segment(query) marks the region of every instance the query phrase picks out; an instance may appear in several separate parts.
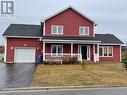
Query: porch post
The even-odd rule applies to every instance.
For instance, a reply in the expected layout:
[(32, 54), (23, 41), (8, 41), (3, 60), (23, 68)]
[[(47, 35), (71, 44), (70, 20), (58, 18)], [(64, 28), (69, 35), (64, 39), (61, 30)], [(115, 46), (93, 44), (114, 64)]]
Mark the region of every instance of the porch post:
[(97, 45), (97, 52), (98, 60), (96, 61), (99, 61), (99, 42)]
[(73, 56), (73, 43), (71, 43), (71, 59)]
[(45, 61), (45, 42), (43, 42), (43, 61)]
[(95, 58), (95, 44), (93, 44), (93, 57), (94, 55), (93, 59), (94, 63), (96, 61)]

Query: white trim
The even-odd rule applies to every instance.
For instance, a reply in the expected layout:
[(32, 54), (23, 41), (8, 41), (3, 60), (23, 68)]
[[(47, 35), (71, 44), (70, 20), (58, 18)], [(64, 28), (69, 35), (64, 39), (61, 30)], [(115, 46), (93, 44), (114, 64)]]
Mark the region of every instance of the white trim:
[[(53, 44), (51, 46), (51, 56), (54, 57), (59, 57), (63, 56), (63, 45), (55, 44), (57, 45)], [(55, 55), (54, 54), (52, 51), (52, 47), (55, 46), (57, 47)], [(58, 46), (62, 46), (62, 53), (58, 53)]]
[(95, 21), (90, 18), (80, 11), (75, 8), (71, 6), (67, 6), (69, 7), (66, 7), (63, 9), (59, 11), (58, 11), (55, 13), (43, 19), (42, 22), (43, 22), (51, 18), (52, 17), (53, 17), (62, 12), (70, 8), (71, 8), (84, 17), (87, 18), (87, 19), (95, 24)]
[[(51, 28), (51, 34), (55, 34), (58, 35), (56, 34), (60, 35), (58, 34), (63, 35), (63, 30), (64, 26), (60, 25), (52, 25)], [(62, 28), (62, 32), (60, 33), (58, 33), (58, 27), (61, 27)], [(53, 32), (53, 28), (56, 27), (57, 29), (56, 33)]]
[[(95, 56), (95, 44), (93, 44), (93, 56), (94, 56)], [(96, 57), (94, 57), (93, 58), (94, 63), (96, 61), (95, 58)]]
[(4, 54), (5, 52), (4, 57), (4, 62), (8, 61), (6, 60), (7, 52), (7, 38), (5, 38), (5, 45)]
[[(34, 62), (36, 62), (36, 53), (37, 52), (35, 47), (14, 47), (14, 63), (18, 63), (15, 60), (16, 59), (16, 55), (15, 55), (16, 49), (34, 49), (35, 50), (35, 58), (34, 58)], [(20, 62), (21, 64), (22, 62)], [(18, 62), (19, 63), (19, 62)], [(23, 62), (24, 63), (24, 62)], [(30, 63), (31, 63), (31, 62)]]
[(3, 37), (14, 38), (42, 38), (42, 37), (30, 36), (5, 36)]
[(45, 61), (45, 42), (43, 42), (43, 61)]
[(99, 62), (99, 44), (97, 44), (97, 50), (98, 60)]
[[(113, 54), (113, 46), (99, 46), (99, 48), (102, 48), (102, 56), (100, 56), (100, 55), (99, 53), (99, 57), (111, 57), (115, 56)], [(111, 47), (112, 49), (112, 56), (109, 56), (109, 47)], [(104, 48), (107, 48), (107, 56), (104, 56)]]
[(122, 56), (121, 51), (121, 44), (120, 46), (120, 62), (122, 61), (122, 57), (121, 54)]
[[(89, 36), (89, 27), (87, 26), (79, 26), (79, 35), (82, 36)], [(86, 31), (86, 27), (88, 30), (88, 34), (82, 34), (81, 33), (81, 28), (85, 28)], [(85, 33), (87, 31), (83, 32)]]
[[(69, 42), (70, 43), (70, 42), (74, 42), (75, 43), (75, 42), (80, 42), (81, 43), (81, 42), (84, 42), (88, 44), (88, 43), (92, 43), (93, 44), (93, 43), (98, 43), (102, 41), (92, 41), (93, 40), (89, 41), (89, 40), (53, 40), (53, 39), (42, 39), (42, 41), (46, 42), (55, 43), (55, 42), (58, 43), (58, 42), (62, 42), (65, 43), (65, 42)], [(87, 43), (87, 42), (89, 42)]]
[[(91, 56), (90, 52), (91, 54), (90, 46), (87, 46), (87, 60), (91, 60), (91, 57), (90, 54)], [(88, 54), (89, 51), (89, 56)]]
[(71, 43), (71, 57), (73, 57), (73, 43)]
[(45, 22), (44, 20), (43, 27), (43, 35), (45, 35)]
[[(90, 45), (78, 45), (78, 54), (82, 55), (81, 54), (81, 46), (86, 46), (87, 48), (87, 60), (91, 60), (91, 56), (90, 58), (91, 54)], [(88, 52), (89, 50), (89, 54), (88, 56)]]
[(110, 43), (101, 43), (98, 45), (122, 45), (122, 44)]

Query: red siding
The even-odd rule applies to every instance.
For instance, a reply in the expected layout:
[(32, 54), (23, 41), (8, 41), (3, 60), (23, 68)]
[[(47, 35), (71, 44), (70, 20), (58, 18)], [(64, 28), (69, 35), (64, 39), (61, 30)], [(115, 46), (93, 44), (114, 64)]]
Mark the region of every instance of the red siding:
[(120, 46), (113, 46), (113, 57), (100, 57), (99, 60), (102, 61), (109, 61), (120, 62)]
[(85, 18), (82, 16), (78, 14), (74, 11), (71, 9), (67, 9), (67, 10), (51, 18), (45, 22), (45, 35), (47, 36), (51, 36), (51, 25), (63, 25), (64, 27), (64, 34), (62, 35), (67, 36), (79, 36), (79, 26), (86, 26), (90, 27), (90, 35), (88, 36), (93, 36), (93, 30), (94, 32), (93, 23), (86, 18)]
[[(37, 38), (25, 39), (27, 38), (20, 39), (22, 38), (7, 38), (7, 52), (6, 61), (9, 62), (14, 62), (14, 48), (17, 47), (32, 47), (36, 48), (36, 56), (39, 55), (43, 54), (42, 53), (41, 50), (42, 52), (42, 42), (40, 42)], [(13, 47), (12, 51), (11, 48), (11, 47)], [(37, 49), (38, 48), (40, 49)]]

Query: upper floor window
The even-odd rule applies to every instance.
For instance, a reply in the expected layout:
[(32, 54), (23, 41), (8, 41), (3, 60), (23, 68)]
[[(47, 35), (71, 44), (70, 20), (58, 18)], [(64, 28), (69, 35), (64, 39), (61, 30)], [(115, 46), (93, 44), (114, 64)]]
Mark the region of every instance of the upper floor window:
[(79, 29), (79, 34), (81, 35), (88, 36), (89, 34), (89, 27), (84, 26), (80, 26)]
[(99, 47), (99, 56), (102, 57), (112, 57), (113, 55), (113, 47), (109, 46), (103, 46)]
[(52, 29), (51, 30), (52, 34), (63, 34), (63, 26), (59, 25), (52, 25)]

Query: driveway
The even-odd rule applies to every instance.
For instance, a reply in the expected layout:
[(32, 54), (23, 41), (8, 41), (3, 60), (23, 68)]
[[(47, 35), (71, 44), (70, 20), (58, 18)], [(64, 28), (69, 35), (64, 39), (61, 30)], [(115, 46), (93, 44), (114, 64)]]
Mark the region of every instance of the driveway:
[(10, 88), (14, 87), (12, 88), (17, 87), (29, 87), (31, 85), (32, 77), (36, 68), (36, 65), (34, 64), (0, 64), (0, 88)]

